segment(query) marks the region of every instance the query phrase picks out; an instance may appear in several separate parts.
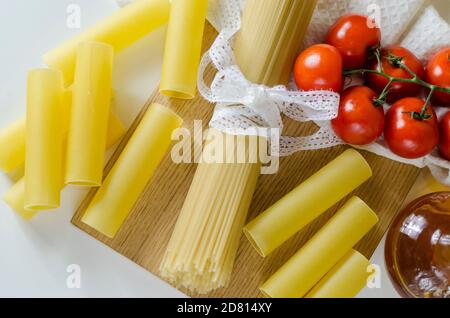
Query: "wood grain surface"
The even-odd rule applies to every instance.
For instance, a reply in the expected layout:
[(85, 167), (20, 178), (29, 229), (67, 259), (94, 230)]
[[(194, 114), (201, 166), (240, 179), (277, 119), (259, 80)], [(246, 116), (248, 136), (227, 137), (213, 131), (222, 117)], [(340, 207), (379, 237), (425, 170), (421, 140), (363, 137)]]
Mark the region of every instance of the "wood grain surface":
[[(108, 238), (81, 222), (81, 217), (97, 190), (91, 190), (72, 219), (73, 224), (139, 265), (158, 276), (158, 269), (177, 218), (184, 201), (196, 168), (196, 164), (173, 164), (169, 152), (152, 178), (123, 225), (114, 239)], [(362, 152), (374, 171), (373, 177), (353, 193), (359, 196), (379, 214), (380, 223), (355, 247), (367, 257), (371, 256), (415, 181), (419, 173), (417, 168), (401, 164), (366, 152)], [(230, 286), (204, 296), (211, 297), (262, 297), (258, 287), (308, 240), (336, 211), (347, 200), (344, 199), (296, 235), (268, 257), (263, 258), (254, 250), (246, 239), (242, 237)], [(249, 220), (263, 211), (346, 149), (345, 145), (329, 149), (301, 152), (280, 160), (280, 171), (274, 175), (264, 175), (260, 177), (249, 213)], [(170, 99), (161, 95), (156, 91), (145, 105), (107, 165), (105, 175), (115, 162), (147, 109), (152, 102), (158, 102), (171, 108), (184, 118), (185, 122), (184, 126), (191, 129), (195, 120), (201, 119), (206, 126), (213, 112), (213, 106), (200, 97), (187, 101)], [(316, 129), (314, 125), (294, 122), (287, 119), (284, 134), (299, 136), (309, 134)], [(216, 35), (212, 27), (208, 25), (205, 30), (204, 50), (209, 47)], [(207, 71), (205, 78), (211, 80), (214, 75), (213, 69)]]

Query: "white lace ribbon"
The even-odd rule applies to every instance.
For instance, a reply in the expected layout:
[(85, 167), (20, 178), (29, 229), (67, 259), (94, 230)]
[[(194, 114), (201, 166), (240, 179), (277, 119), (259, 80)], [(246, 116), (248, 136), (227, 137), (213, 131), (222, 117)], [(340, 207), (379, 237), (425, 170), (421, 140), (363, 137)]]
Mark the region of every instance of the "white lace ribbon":
[[(220, 33), (211, 47), (204, 55), (200, 64), (198, 82), (199, 92), (206, 99), (212, 103), (216, 103), (214, 114), (209, 126), (227, 133), (236, 135), (245, 134), (251, 127), (283, 129), (282, 113), (294, 120), (302, 122), (309, 121), (327, 121), (336, 117), (339, 103), (339, 94), (329, 91), (290, 91), (284, 86), (269, 87), (252, 83), (247, 80), (236, 64), (231, 44), (232, 39), (240, 27), (240, 13), (241, 1), (237, 0), (216, 1), (217, 9), (227, 13), (230, 19), (219, 20)], [(323, 140), (324, 132), (320, 130), (314, 134), (306, 137), (297, 137), (281, 136), (280, 141), (280, 156), (286, 156), (298, 151), (320, 147), (320, 140)], [(211, 64), (218, 70), (210, 87), (205, 82), (203, 78), (206, 68)], [(234, 21), (227, 25), (225, 21)]]

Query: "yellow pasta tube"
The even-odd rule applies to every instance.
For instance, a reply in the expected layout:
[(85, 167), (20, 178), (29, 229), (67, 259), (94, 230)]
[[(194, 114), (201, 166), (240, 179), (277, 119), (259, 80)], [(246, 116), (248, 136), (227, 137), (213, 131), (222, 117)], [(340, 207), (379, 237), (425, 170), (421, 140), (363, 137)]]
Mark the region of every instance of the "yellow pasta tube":
[(111, 147), (115, 144), (122, 138), (126, 131), (126, 129), (122, 122), (120, 120), (114, 113), (110, 113), (108, 121), (108, 125), (106, 143), (106, 149), (110, 148)]
[(367, 270), (370, 263), (364, 256), (355, 250), (351, 250), (321, 279), (305, 297), (306, 298), (354, 298), (365, 286), (369, 275)]
[(99, 186), (102, 180), (108, 120), (110, 107), (112, 84), (113, 50), (110, 45), (97, 42), (82, 42), (78, 49), (77, 64), (72, 92), (72, 107), (67, 147), (67, 156), (65, 176), (66, 184), (85, 186)]
[(25, 189), (25, 178), (22, 178), (17, 182), (4, 194), (3, 198), (6, 203), (20, 215), (23, 219), (28, 220), (32, 219), (36, 215), (36, 211), (24, 209), (25, 201), (24, 195)]
[(353, 197), (327, 222), (325, 226), (321, 229), (295, 254), (276, 272), (262, 285), (261, 291), (269, 297), (278, 298), (299, 298), (304, 296), (360, 239), (377, 223), (378, 219), (376, 215), (362, 200), (357, 197)]
[(8, 126), (0, 131), (0, 169), (8, 173), (12, 171), (18, 167), (23, 163), (25, 156), (26, 125), (26, 121), (25, 117)]
[(245, 226), (244, 233), (255, 248), (262, 256), (266, 256), (304, 227), (371, 177), (372, 171), (365, 159), (355, 150), (349, 149), (328, 164), (276, 203)]
[[(36, 211), (28, 210), (24, 209), (25, 184), (25, 180), (23, 177), (18, 181), (5, 193), (3, 198), (6, 203), (13, 209), (23, 218), (26, 220), (30, 220), (32, 218), (36, 215)], [(118, 142), (120, 138), (124, 135), (125, 131), (125, 127), (121, 122), (112, 112), (109, 118), (107, 140), (107, 144), (106, 149), (111, 147)], [(63, 184), (60, 185), (63, 187)]]
[(110, 16), (102, 20), (90, 28), (59, 46), (44, 55), (44, 60), (50, 67), (58, 69), (63, 72), (66, 84), (70, 84), (74, 76), (76, 56), (76, 52), (79, 44), (84, 41), (94, 41), (103, 42), (111, 45), (116, 53), (121, 51), (165, 23), (169, 19), (170, 4), (169, 0), (138, 0), (119, 10)]
[(182, 124), (182, 119), (168, 108), (156, 103), (150, 106), (125, 148), (93, 199), (83, 216), (82, 221), (109, 237), (113, 237), (129, 213), (171, 144), (171, 133)]
[[(18, 172), (19, 175), (24, 173), (19, 171), (23, 169), (25, 160), (26, 128), (26, 115), (23, 118), (17, 121), (0, 131), (0, 143), (3, 147), (0, 147), (0, 169), (1, 169), (8, 173), (14, 172), (14, 173)], [(72, 95), (71, 90), (66, 89), (63, 96), (64, 114), (62, 121), (64, 134), (66, 134), (68, 130), (70, 118), (70, 112), (72, 100)], [(112, 112), (109, 116), (109, 120), (108, 127), (114, 126), (112, 128), (108, 128), (108, 133), (121, 134), (116, 136), (116, 140), (120, 138), (123, 135), (125, 128), (119, 119)]]
[(208, 0), (173, 0), (171, 6), (170, 18), (166, 38), (165, 48), (160, 88), (160, 92), (170, 97), (185, 99), (190, 99), (195, 96), (198, 70), (200, 58)]
[[(9, 173), (21, 167), (23, 167), (25, 159), (26, 141), (26, 115), (24, 117), (8, 126), (0, 131), (0, 154), (0, 168), (7, 173)], [(63, 96), (64, 114), (62, 119), (63, 129), (67, 131), (68, 123), (71, 94), (69, 90), (66, 90)]]
[(63, 135), (63, 125), (61, 119), (64, 115), (62, 104), (63, 98), (63, 85), (61, 72), (50, 69), (37, 69), (29, 72), (28, 78), (27, 101), (26, 155), (25, 176), (25, 200), (24, 207), (28, 210), (45, 210), (59, 207), (62, 175)]

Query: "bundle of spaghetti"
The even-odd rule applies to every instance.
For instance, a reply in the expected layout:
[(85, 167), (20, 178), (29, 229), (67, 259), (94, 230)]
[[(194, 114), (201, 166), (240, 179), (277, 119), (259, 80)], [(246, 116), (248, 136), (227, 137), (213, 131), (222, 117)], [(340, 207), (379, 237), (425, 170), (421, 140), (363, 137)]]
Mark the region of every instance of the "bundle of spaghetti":
[[(195, 293), (207, 293), (215, 289), (226, 286), (230, 279), (242, 231), (260, 171), (260, 164), (251, 160), (232, 163), (214, 163), (200, 162), (160, 267), (161, 275), (178, 287), (183, 287)], [(291, 68), (310, 20), (316, 1), (306, 0), (248, 0), (244, 11), (242, 27), (237, 39), (235, 54), (245, 76), (251, 81), (261, 84), (286, 84), (289, 78)], [(242, 151), (240, 137), (232, 137), (237, 142), (224, 148), (224, 152)], [(245, 148), (245, 158), (257, 158), (256, 149)], [(230, 136), (221, 133), (223, 138), (230, 138)]]
[[(226, 286), (229, 280), (242, 229), (256, 184), (259, 174), (259, 164), (253, 163), (204, 163), (199, 165), (178, 220), (161, 266), (162, 274), (174, 284), (198, 293), (206, 293), (214, 289)], [(227, 138), (230, 142), (226, 144), (225, 152), (232, 152), (243, 147), (248, 148), (248, 138)], [(215, 131), (216, 136), (221, 136), (219, 132)], [(248, 159), (248, 150), (244, 153)]]
[(241, 32), (238, 33), (235, 44), (235, 53), (238, 64), (245, 75), (250, 81), (272, 86), (288, 82), (294, 60), (299, 51), (317, 2), (316, 0), (267, 0), (263, 1), (253, 0), (248, 0), (243, 15)]

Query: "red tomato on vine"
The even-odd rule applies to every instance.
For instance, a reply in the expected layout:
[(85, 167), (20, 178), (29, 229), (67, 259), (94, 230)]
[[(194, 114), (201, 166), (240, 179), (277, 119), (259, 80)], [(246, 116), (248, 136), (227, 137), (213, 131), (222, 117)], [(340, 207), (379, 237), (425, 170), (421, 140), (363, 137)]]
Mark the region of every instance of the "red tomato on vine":
[(440, 153), (442, 157), (448, 160), (450, 160), (450, 112), (447, 112), (442, 118), (439, 125), (439, 147)]
[[(431, 84), (439, 86), (450, 89), (450, 48), (445, 48), (437, 53), (429, 62), (426, 69), (426, 80)], [(450, 106), (450, 93), (443, 92), (439, 91), (435, 91), (433, 100), (436, 104), (444, 106)]]
[(345, 69), (355, 69), (363, 67), (367, 62), (371, 48), (378, 46), (381, 40), (381, 32), (379, 28), (369, 25), (369, 17), (364, 15), (352, 14), (341, 16), (337, 21), (330, 29), (326, 38), (326, 43), (330, 44), (338, 49), (343, 59), (343, 64)]
[(422, 157), (432, 152), (438, 144), (439, 135), (437, 118), (433, 109), (430, 104), (423, 112), (424, 101), (419, 98), (409, 97), (400, 100), (393, 104), (386, 115), (386, 123), (384, 133), (384, 137), (387, 144), (391, 151), (401, 157), (410, 159), (414, 159)]
[(377, 93), (365, 86), (354, 86), (345, 90), (341, 95), (341, 99), (337, 118), (333, 119), (331, 123), (333, 129), (337, 136), (347, 143), (355, 145), (363, 145), (368, 144), (376, 140), (382, 135), (384, 126), (384, 112), (382, 106), (376, 106), (374, 102), (377, 97)]
[[(398, 63), (403, 63), (407, 67), (421, 79), (424, 77), (424, 67), (420, 61), (412, 52), (405, 48), (398, 46), (393, 46), (382, 50), (381, 52), (382, 68), (383, 72), (390, 76), (397, 78), (410, 79), (415, 77), (404, 68), (400, 67)], [(421, 93), (422, 89), (420, 85), (413, 83), (393, 82), (390, 86), (387, 98), (387, 102), (392, 103), (402, 98), (407, 97), (417, 96)], [(380, 94), (389, 83), (389, 79), (381, 75), (370, 73), (365, 73), (366, 84)], [(378, 70), (379, 64), (377, 59), (373, 59), (369, 64), (368, 68), (374, 70)]]
[(335, 92), (339, 92), (342, 90), (343, 82), (343, 78), (342, 73), (343, 69), (342, 64), (342, 59), (339, 52), (336, 48), (326, 44), (319, 44), (310, 47), (302, 52), (297, 59), (294, 66), (294, 77), (297, 87), (302, 90), (331, 90)]

